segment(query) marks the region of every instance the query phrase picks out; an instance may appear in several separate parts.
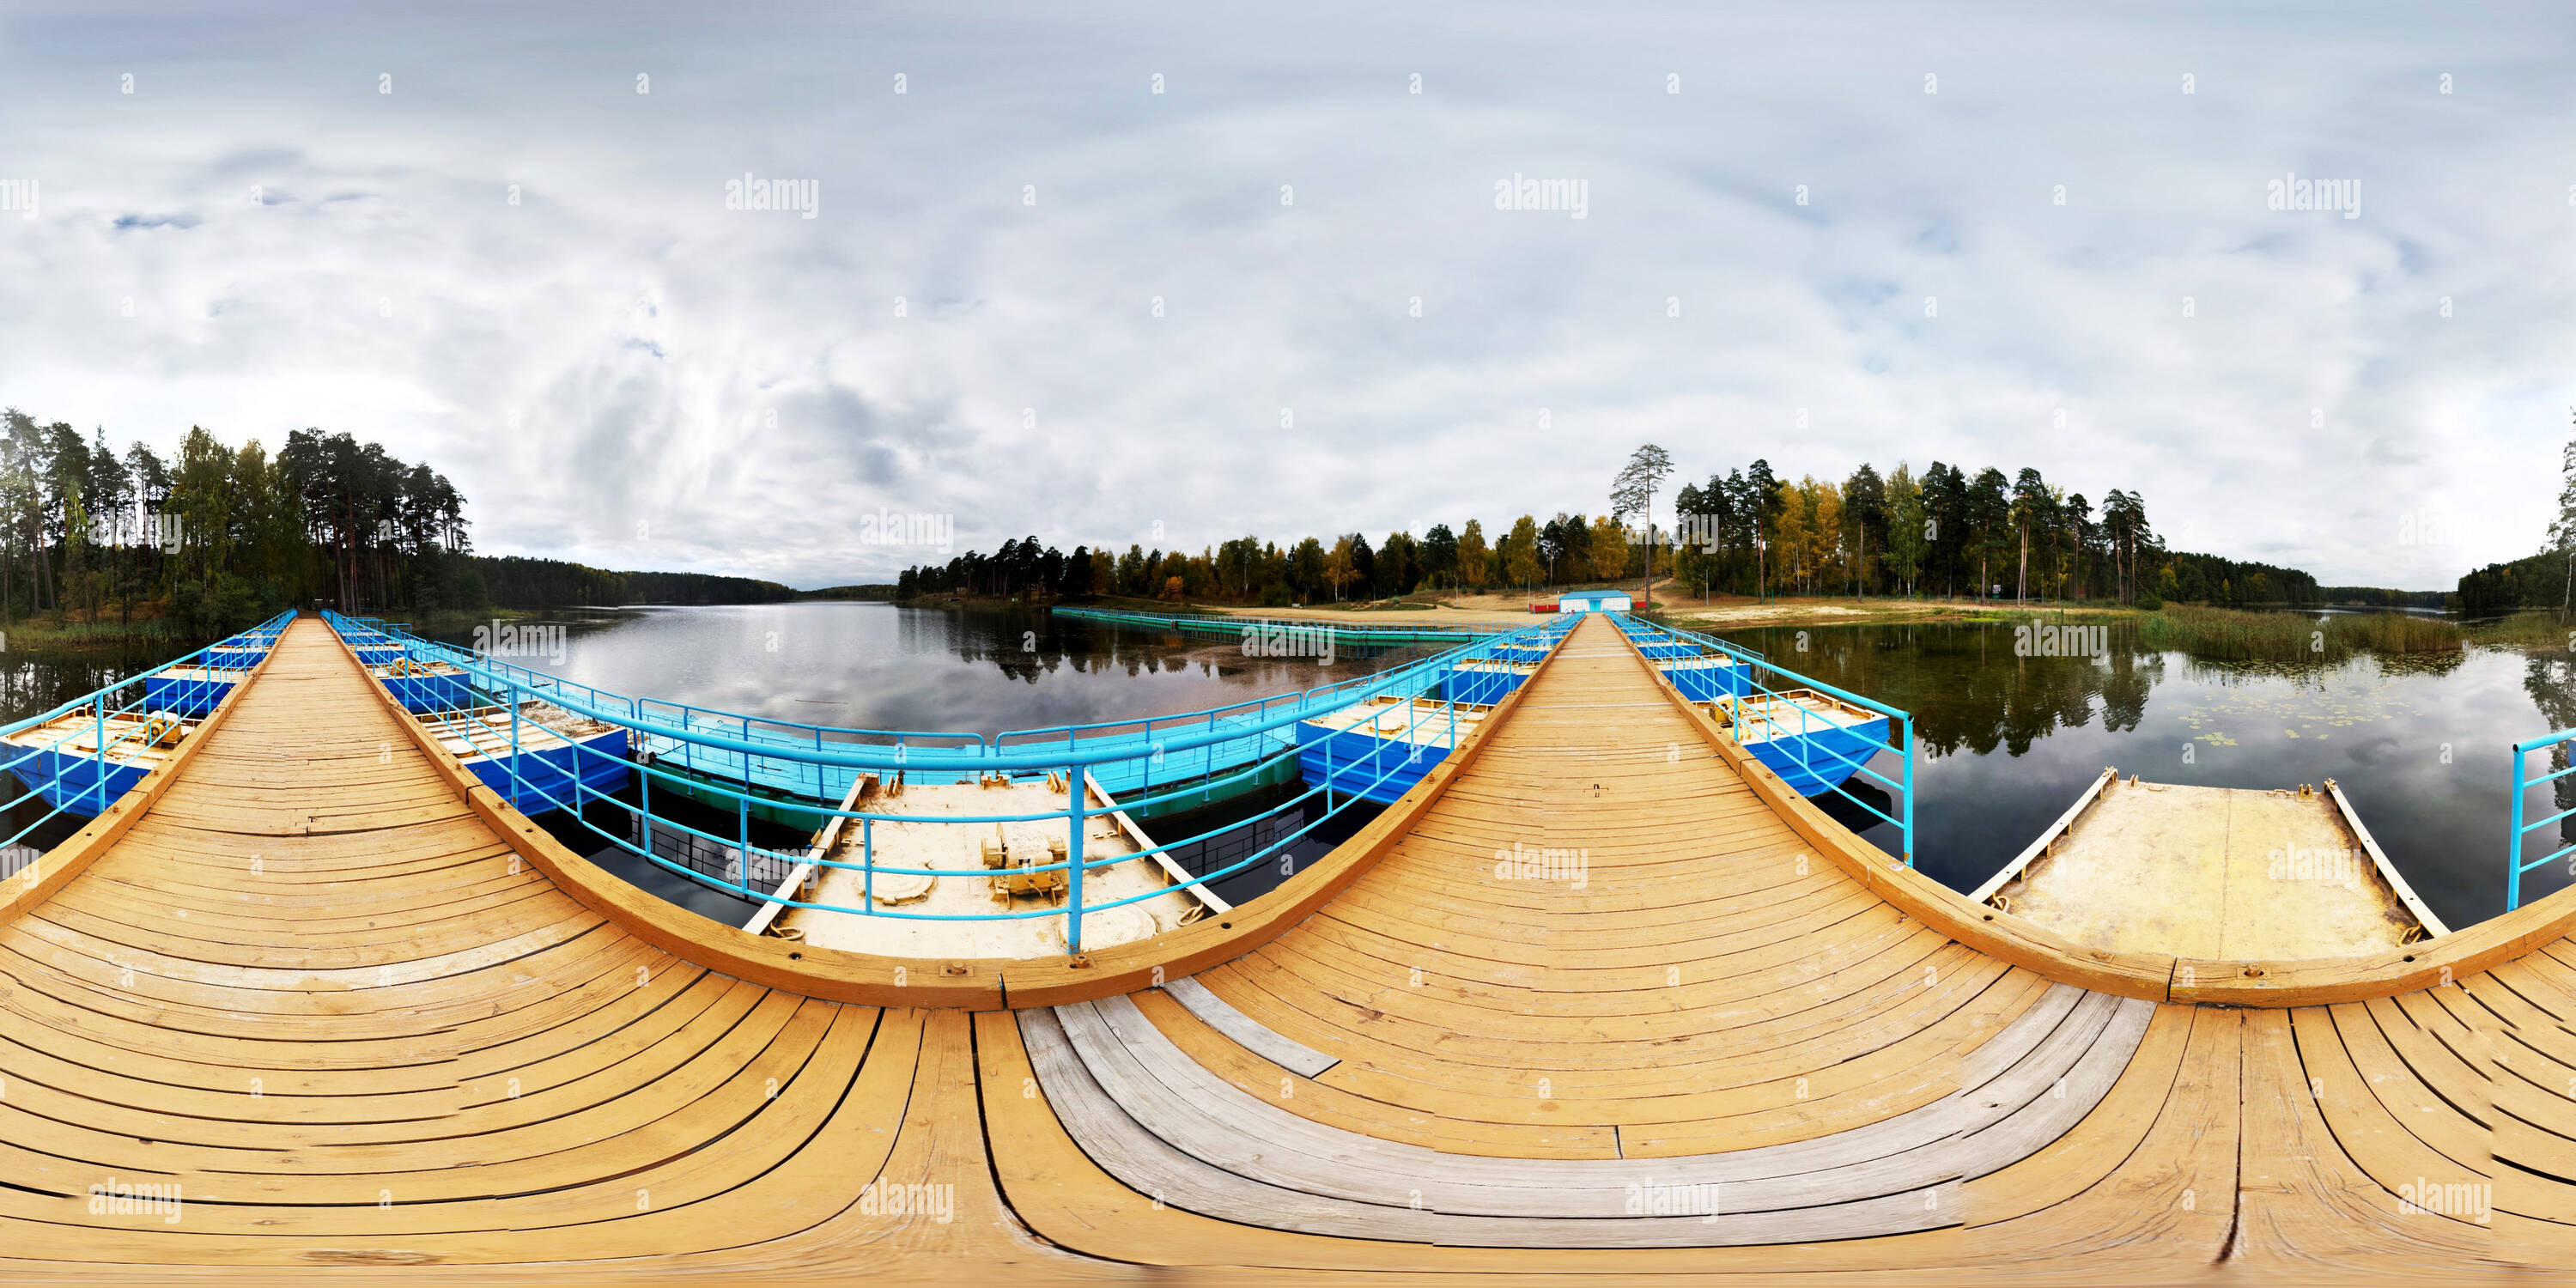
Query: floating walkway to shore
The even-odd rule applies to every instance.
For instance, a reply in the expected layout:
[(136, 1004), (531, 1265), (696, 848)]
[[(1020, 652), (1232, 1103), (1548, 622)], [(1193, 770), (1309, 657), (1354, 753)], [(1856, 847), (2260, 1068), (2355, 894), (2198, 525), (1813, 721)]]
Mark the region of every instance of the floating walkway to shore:
[[(1187, 636), (1257, 642), (1269, 638), (1304, 640), (1329, 638), (1334, 644), (1358, 647), (1395, 647), (1420, 644), (1470, 642), (1506, 633), (1517, 627), (1487, 623), (1404, 623), (1400, 618), (1417, 614), (1390, 613), (1390, 623), (1358, 625), (1329, 619), (1222, 614), (1159, 614), (1138, 611), (1072, 607), (1050, 607), (1049, 615), (1075, 620), (1166, 631)], [(1418, 616), (1436, 616), (1426, 611)]]
[(2434, 940), (2355, 958), (2241, 961), (2089, 948), (1945, 889), (1856, 839), (1760, 767), (1600, 617), (1587, 617), (1454, 753), (1360, 834), (1261, 899), (1080, 961), (901, 960), (751, 935), (660, 903), (567, 851), (477, 780), (319, 621), (298, 621), (197, 732), (93, 824), (0, 888), (0, 1265), (25, 1282), (76, 1275), (276, 1282), (296, 1269), (366, 1266), (391, 1279), (1057, 1282), (1501, 1279), (1893, 1275), (1906, 1282), (2198, 1283), (2212, 1276), (2451, 1283), (2576, 1262), (2576, 892)]

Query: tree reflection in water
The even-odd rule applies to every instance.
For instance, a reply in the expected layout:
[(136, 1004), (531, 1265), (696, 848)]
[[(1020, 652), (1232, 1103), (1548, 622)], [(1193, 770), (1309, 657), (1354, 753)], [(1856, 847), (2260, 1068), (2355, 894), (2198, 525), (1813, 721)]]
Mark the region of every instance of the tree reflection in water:
[[(2113, 623), (2095, 657), (2017, 656), (2012, 623), (1949, 623), (1729, 631), (1728, 637), (1806, 675), (1912, 712), (1922, 754), (1915, 763), (1918, 867), (1956, 889), (1972, 889), (2036, 837), (2106, 765), (2156, 781), (2267, 789), (2337, 778), (2401, 869), (2447, 921), (2463, 926), (2496, 914), (2502, 902), (2501, 846), (2508, 804), (2502, 756), (2513, 740), (2531, 736), (2536, 700), (2553, 727), (2576, 727), (2576, 673), (2564, 658), (2533, 668), (2528, 699), (2505, 677), (2523, 674), (2519, 654), (2464, 653), (2357, 658), (2331, 665), (2215, 664), (2138, 647), (2135, 628)], [(1882, 848), (1895, 849), (1894, 828), (1830, 794), (1818, 804)], [(2561, 784), (2561, 809), (2576, 805), (2576, 775)], [(1895, 805), (1871, 793), (1866, 803), (1891, 814)]]
[[(2562, 655), (2531, 655), (2525, 660), (2524, 687), (2553, 732), (2576, 727), (2576, 656)], [(2570, 767), (2570, 743), (2561, 743), (2549, 749), (2546, 766), (2526, 762), (2525, 774), (2531, 778)], [(2576, 809), (2576, 774), (2550, 783), (2553, 803), (2550, 813)], [(2535, 847), (2526, 840), (2524, 854), (2537, 847), (2545, 852), (2576, 841), (2576, 816), (2559, 820), (2557, 842)]]

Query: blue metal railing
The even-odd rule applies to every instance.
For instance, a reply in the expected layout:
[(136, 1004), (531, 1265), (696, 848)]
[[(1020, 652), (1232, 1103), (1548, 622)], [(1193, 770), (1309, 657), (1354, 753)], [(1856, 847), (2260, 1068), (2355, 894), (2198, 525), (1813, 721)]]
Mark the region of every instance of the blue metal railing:
[(0, 841), (0, 849), (13, 848), (49, 820), (63, 816), (96, 817), (149, 771), (143, 749), (186, 736), (266, 654), (293, 615), (291, 611), (200, 649), (116, 681), (37, 715), (0, 726), (0, 766), (20, 790), (0, 805), (1, 813), (35, 800), (47, 806), (44, 812)]
[[(390, 647), (401, 656), (373, 667), (390, 691), (401, 659), (453, 668), (461, 693), (413, 687), (401, 695), (425, 727), (465, 746), (476, 773), (530, 813), (559, 809), (610, 843), (680, 876), (753, 902), (907, 921), (1003, 921), (1062, 916), (1067, 952), (1081, 952), (1082, 917), (1180, 890), (1199, 890), (1267, 861), (1361, 799), (1361, 792), (1335, 789), (1333, 774), (1255, 815), (1189, 837), (1095, 860), (1082, 854), (1088, 819), (1207, 799), (1261, 783), (1266, 772), (1302, 751), (1297, 724), (1381, 698), (1406, 704), (1405, 741), (1449, 755), (1461, 737), (1458, 708), (1498, 699), (1513, 679), (1508, 670), (1460, 671), (1508, 645), (1551, 643), (1564, 629), (1551, 623), (1464, 645), (1404, 666), (1311, 690), (1172, 717), (995, 733), (863, 730), (784, 722), (624, 696), (410, 635), (383, 622), (325, 612), (328, 623), (364, 655)], [(1060, 822), (1068, 829), (1063, 861), (1004, 869), (1011, 874), (1065, 873), (1063, 907), (970, 914), (911, 912), (882, 907), (873, 896), (878, 875), (993, 876), (996, 869), (894, 866), (877, 862), (877, 823), (989, 824)], [(1039, 813), (906, 815), (883, 808), (842, 808), (862, 772), (933, 786), (1036, 773), (1065, 786), (1068, 806)], [(1323, 813), (1220, 868), (1130, 896), (1090, 903), (1082, 894), (1086, 872), (1199, 844), (1295, 810), (1320, 797)], [(819, 843), (784, 851), (755, 845), (749, 824), (755, 804), (767, 815), (809, 822), (817, 842), (834, 821), (859, 831), (858, 862), (832, 859)], [(862, 897), (857, 907), (791, 897), (789, 881), (774, 891), (754, 887), (751, 876), (762, 860), (789, 871), (838, 869), (858, 874)], [(721, 836), (652, 807), (656, 792), (715, 802), (734, 816), (733, 836)], [(710, 843), (731, 854), (723, 879), (673, 861), (654, 850), (655, 833)], [(624, 810), (627, 830), (615, 832), (590, 820), (590, 806)], [(1110, 780), (1141, 784), (1140, 796), (1118, 799)], [(1391, 764), (1362, 788), (1383, 786), (1399, 771)], [(618, 795), (627, 772), (637, 781), (635, 801)], [(1104, 804), (1088, 804), (1084, 782), (1098, 783)], [(629, 758), (603, 744), (611, 741), (643, 753)]]
[[(1911, 713), (1789, 670), (1742, 646), (1695, 632), (1651, 625), (1621, 613), (1608, 614), (1651, 661), (1687, 661), (1694, 657), (1720, 657), (1732, 662), (1743, 677), (1745, 692), (1715, 699), (1728, 706), (1740, 740), (1747, 721), (1759, 721), (1770, 745), (1795, 758), (1800, 769), (1867, 814), (1898, 829), (1900, 858), (1908, 868), (1915, 864), (1914, 734)], [(1787, 696), (1796, 689), (1810, 690), (1888, 717), (1891, 732), (1902, 730), (1898, 741), (1890, 742), (1827, 719)], [(1847, 789), (1846, 784), (1862, 775), (1877, 782), (1894, 796), (1894, 814), (1876, 807)], [(1813, 736), (1830, 730), (1852, 737), (1872, 749), (1863, 756), (1848, 755)], [(1897, 756), (1900, 776), (1892, 778), (1874, 766), (1881, 751)], [(1658, 666), (1654, 669), (1667, 685), (1678, 686), (1674, 672)], [(1764, 672), (1787, 682), (1777, 689), (1761, 681)], [(1795, 728), (1778, 717), (1782, 710), (1797, 712)], [(1758, 703), (1740, 700), (1754, 693), (1771, 700)], [(1683, 645), (1688, 651), (1652, 646), (1667, 643)]]
[(2525, 823), (2525, 797), (2528, 789), (2576, 774), (2576, 763), (2535, 778), (2527, 776), (2527, 756), (2576, 739), (2576, 728), (2514, 743), (2512, 762), (2511, 830), (2508, 841), (2508, 885), (2506, 907), (2508, 912), (2519, 907), (2522, 874), (2576, 852), (2576, 844), (2565, 845), (2535, 860), (2524, 861), (2522, 856), (2529, 833), (2575, 815), (2576, 809), (2561, 810), (2542, 819)]

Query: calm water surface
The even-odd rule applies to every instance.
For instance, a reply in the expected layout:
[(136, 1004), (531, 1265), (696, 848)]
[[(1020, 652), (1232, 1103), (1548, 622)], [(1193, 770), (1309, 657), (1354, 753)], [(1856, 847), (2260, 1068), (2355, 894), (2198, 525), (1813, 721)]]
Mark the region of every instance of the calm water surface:
[[(2576, 682), (2567, 660), (2496, 650), (2385, 662), (2366, 656), (2332, 667), (2225, 666), (2140, 649), (2115, 625), (2105, 658), (2016, 658), (2007, 625), (1925, 625), (1746, 629), (1729, 636), (1805, 674), (1914, 712), (1924, 753), (1917, 763), (1919, 864), (1954, 889), (1971, 890), (2046, 828), (2105, 765), (2157, 781), (2268, 789), (2336, 779), (2400, 870), (2454, 928), (2494, 916), (2503, 906), (2510, 743), (2576, 723)], [(1422, 647), (1318, 662), (1245, 658), (1236, 645), (1009, 611), (914, 610), (874, 604), (808, 603), (781, 606), (641, 609), (571, 619), (562, 658), (533, 664), (599, 687), (788, 720), (877, 728), (989, 731), (1177, 713), (1311, 687), (1428, 654)], [(0, 676), (13, 695), (76, 694), (86, 677), (49, 682), (22, 666)], [(2526, 900), (2567, 884), (2560, 867), (2526, 876)], [(2563, 804), (2532, 792), (2532, 818), (2576, 805), (2576, 777)], [(1300, 862), (1348, 831), (1338, 826), (1300, 850)], [(720, 895), (709, 914), (739, 919)]]
[[(1333, 660), (1248, 658), (1237, 643), (1052, 618), (1044, 612), (906, 609), (883, 604), (812, 602), (786, 605), (637, 609), (565, 616), (561, 656), (511, 659), (600, 689), (789, 721), (870, 729), (986, 733), (1191, 712), (1332, 684), (1431, 655), (1436, 647), (1338, 651)], [(1174, 859), (1194, 874), (1220, 870), (1312, 822), (1315, 830), (1286, 844), (1279, 857), (1212, 883), (1220, 896), (1237, 903), (1258, 895), (1351, 835), (1379, 811), (1372, 804), (1349, 804), (1326, 819), (1320, 800), (1200, 845), (1176, 846)], [(629, 880), (709, 917), (739, 924), (748, 903), (647, 863), (614, 842), (559, 815), (548, 822), (558, 837)], [(1175, 844), (1265, 811), (1291, 790), (1155, 820), (1156, 841)], [(705, 872), (725, 871), (726, 849), (680, 832), (656, 830), (654, 853)], [(666, 795), (655, 810), (720, 837), (737, 835), (740, 821), (712, 810), (672, 809)], [(589, 824), (632, 840), (633, 815), (612, 805), (591, 809)], [(790, 849), (808, 838), (785, 828), (754, 823), (751, 838), (761, 848)], [(468, 648), (477, 643), (469, 627), (441, 637)]]
[[(2383, 661), (2366, 655), (2336, 666), (2221, 665), (2136, 648), (2128, 627), (2113, 626), (2105, 658), (2016, 658), (2009, 625), (1929, 624), (1738, 631), (1728, 636), (1790, 668), (1914, 713), (1924, 755), (1917, 761), (1918, 866), (1957, 889), (1972, 890), (2035, 839), (2106, 765), (2162, 782), (2267, 789), (2337, 781), (2383, 849), (2435, 912), (2455, 929), (2503, 910), (2512, 742), (2576, 724), (2576, 689), (2565, 660), (2497, 650)], [(2568, 883), (2562, 867), (2525, 875), (2526, 902)], [(2532, 819), (2576, 804), (2543, 805), (2547, 791), (2532, 793)], [(2532, 858), (2555, 848), (2534, 838)]]
[[(1428, 655), (1436, 649), (1341, 650), (1328, 667), (1313, 659), (1247, 658), (1236, 643), (1106, 626), (1030, 612), (908, 609), (869, 603), (809, 602), (774, 606), (635, 609), (571, 622), (562, 660), (511, 659), (604, 689), (789, 721), (877, 729), (986, 732), (1119, 720), (1203, 709), (1328, 684)], [(472, 645), (470, 630), (443, 636), (458, 645)]]

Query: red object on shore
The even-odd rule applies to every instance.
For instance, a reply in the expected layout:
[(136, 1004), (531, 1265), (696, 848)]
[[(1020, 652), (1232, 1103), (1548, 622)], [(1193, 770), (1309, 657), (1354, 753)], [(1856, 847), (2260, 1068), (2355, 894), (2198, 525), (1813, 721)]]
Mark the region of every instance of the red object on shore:
[(1554, 613), (1560, 610), (1557, 603), (1553, 601), (1544, 601), (1542, 602), (1533, 602), (1530, 606), (1530, 611), (1534, 613)]

